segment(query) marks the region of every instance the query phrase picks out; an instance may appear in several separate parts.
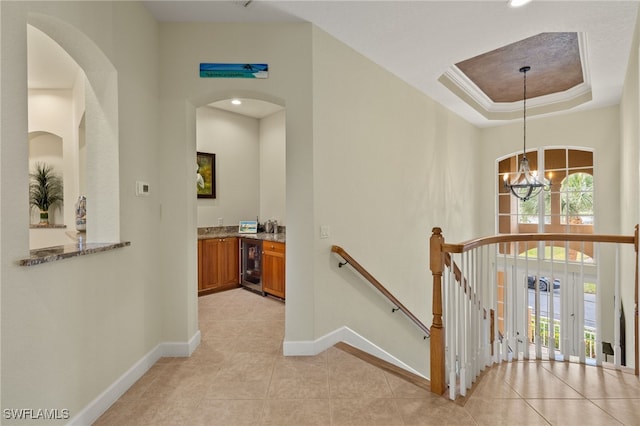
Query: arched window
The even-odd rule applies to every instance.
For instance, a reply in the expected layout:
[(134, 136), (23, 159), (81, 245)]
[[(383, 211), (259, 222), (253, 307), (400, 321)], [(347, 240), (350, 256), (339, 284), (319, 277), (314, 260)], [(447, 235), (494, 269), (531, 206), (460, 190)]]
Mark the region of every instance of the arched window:
[[(498, 194), (497, 219), (498, 234), (527, 233), (593, 233), (594, 217), (594, 187), (593, 152), (587, 149), (567, 148), (541, 148), (527, 153), (532, 171), (536, 170), (550, 182), (550, 189), (527, 201), (522, 201), (513, 196), (503, 184), (505, 174), (515, 172), (521, 155), (514, 155), (498, 160)], [(584, 247), (553, 248), (556, 259), (568, 250), (571, 258), (593, 258), (593, 249), (589, 244)], [(544, 259), (550, 257), (551, 247), (546, 247)], [(530, 250), (522, 249), (529, 255), (537, 254), (537, 249)]]

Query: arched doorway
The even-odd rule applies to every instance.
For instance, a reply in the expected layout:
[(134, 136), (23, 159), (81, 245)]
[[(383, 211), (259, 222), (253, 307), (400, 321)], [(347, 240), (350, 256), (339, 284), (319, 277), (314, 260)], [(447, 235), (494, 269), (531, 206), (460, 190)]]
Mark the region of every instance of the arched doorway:
[[(212, 196), (197, 197), (197, 226), (199, 234), (234, 235), (238, 232), (238, 226), (241, 221), (256, 220), (261, 224), (273, 220), (277, 221), (283, 234), (286, 227), (286, 118), (284, 106), (260, 99), (245, 97), (218, 100), (196, 108), (196, 146), (197, 158), (213, 158), (213, 176), (206, 179), (213, 181)], [(243, 273), (231, 274), (223, 280), (226, 285), (215, 288), (203, 276), (210, 253), (206, 248), (212, 244), (199, 241), (199, 265), (198, 290), (200, 295), (232, 288), (242, 282)], [(224, 251), (242, 251), (241, 240), (234, 240)], [(235, 260), (229, 268), (239, 270), (241, 265), (235, 265)], [(231, 253), (227, 256), (237, 260), (238, 254)]]

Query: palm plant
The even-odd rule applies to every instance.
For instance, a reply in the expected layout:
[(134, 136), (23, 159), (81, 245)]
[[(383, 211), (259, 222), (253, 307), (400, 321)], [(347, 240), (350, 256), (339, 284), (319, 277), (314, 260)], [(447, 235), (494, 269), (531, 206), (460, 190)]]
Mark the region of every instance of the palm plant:
[(579, 221), (583, 215), (589, 216), (593, 215), (593, 176), (586, 173), (574, 173), (569, 175), (563, 183), (561, 190), (564, 194), (561, 207), (563, 215), (568, 215), (571, 219)]
[[(518, 212), (520, 216), (520, 223), (538, 223), (539, 205), (539, 198), (536, 196), (525, 201), (519, 200), (519, 205)], [(549, 191), (544, 191), (544, 201), (545, 211), (549, 209), (550, 203), (550, 195)]]
[(31, 209), (38, 208), (40, 211), (40, 224), (48, 224), (48, 212), (50, 208), (60, 208), (63, 202), (63, 182), (61, 177), (55, 173), (53, 167), (45, 163), (37, 162), (35, 165), (35, 169), (30, 175), (29, 197)]

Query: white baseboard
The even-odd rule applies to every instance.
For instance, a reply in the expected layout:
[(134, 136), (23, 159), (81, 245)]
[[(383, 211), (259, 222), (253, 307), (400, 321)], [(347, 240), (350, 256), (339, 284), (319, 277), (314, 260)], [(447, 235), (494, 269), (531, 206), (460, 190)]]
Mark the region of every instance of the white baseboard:
[(313, 341), (285, 341), (283, 345), (283, 352), (285, 356), (311, 356), (316, 355), (326, 350), (339, 342), (343, 342), (348, 344), (367, 353), (421, 377), (427, 378), (416, 370), (379, 347), (373, 343), (347, 327), (344, 326)]
[(162, 357), (186, 357), (190, 356), (200, 343), (201, 337), (199, 329), (188, 342), (164, 342), (159, 344), (145, 355), (139, 360), (103, 392), (77, 414), (70, 419), (68, 425), (79, 426), (89, 425), (93, 423), (139, 379)]
[[(164, 342), (159, 344), (145, 355), (126, 372), (76, 415), (71, 418), (68, 425), (81, 426), (92, 424), (119, 398), (162, 357), (189, 357), (200, 344), (201, 338), (199, 329), (188, 342)], [(285, 341), (283, 345), (284, 356), (310, 356), (318, 354), (340, 342), (344, 342), (363, 351), (419, 376), (425, 376), (349, 328), (344, 326), (313, 341)]]
[(162, 357), (189, 357), (198, 346), (201, 340), (201, 334), (199, 329), (190, 340), (188, 343), (178, 342), (166, 342), (162, 343)]

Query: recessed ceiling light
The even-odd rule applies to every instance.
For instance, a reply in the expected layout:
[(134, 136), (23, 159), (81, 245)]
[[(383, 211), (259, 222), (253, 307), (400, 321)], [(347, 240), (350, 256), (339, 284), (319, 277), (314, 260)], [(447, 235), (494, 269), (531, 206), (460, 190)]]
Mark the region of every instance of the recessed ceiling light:
[(524, 5), (530, 2), (532, 0), (509, 0), (508, 2), (510, 7), (519, 7)]
[(242, 103), (243, 102), (239, 99), (234, 99), (230, 102), (234, 105), (241, 105)]

